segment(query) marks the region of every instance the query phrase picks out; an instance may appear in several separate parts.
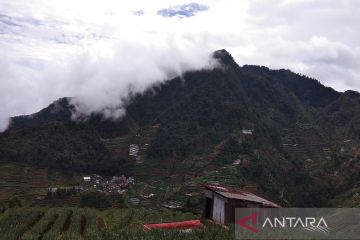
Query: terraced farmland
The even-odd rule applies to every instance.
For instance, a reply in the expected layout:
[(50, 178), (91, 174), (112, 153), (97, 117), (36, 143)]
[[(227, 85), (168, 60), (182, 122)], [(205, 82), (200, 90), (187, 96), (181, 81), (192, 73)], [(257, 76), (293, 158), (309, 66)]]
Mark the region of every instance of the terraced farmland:
[(233, 239), (233, 231), (225, 229), (217, 225), (204, 221), (205, 227), (191, 232), (186, 232), (174, 230), (143, 231), (143, 224), (149, 223), (170, 222), (196, 219), (200, 217), (189, 213), (184, 213), (170, 210), (162, 209), (155, 211), (142, 208), (110, 209), (101, 211), (92, 209), (78, 208), (54, 208), (35, 207), (31, 208), (26, 208), (8, 209), (4, 214), (0, 215), (0, 240), (81, 240), (86, 239), (95, 240), (120, 239), (134, 240), (140, 239), (167, 240), (186, 239), (190, 240), (211, 239)]
[[(46, 168), (36, 168), (26, 164), (11, 163), (1, 162), (0, 158), (0, 204), (9, 201), (11, 198), (16, 197), (20, 199), (27, 207), (35, 204), (38, 206), (39, 199), (45, 198), (49, 187), (60, 186), (71, 186), (77, 184), (81, 181), (81, 176), (75, 175), (70, 176), (54, 170), (49, 170)], [(57, 206), (75, 207), (79, 205), (79, 199), (75, 198), (69, 198), (65, 205), (63, 202), (57, 203), (56, 202), (50, 206), (59, 207)], [(45, 204), (41, 206), (47, 205)]]
[(32, 200), (35, 196), (46, 195), (46, 188), (48, 185), (48, 171), (46, 168), (38, 169), (28, 166), (24, 164), (20, 164), (4, 163), (0, 162), (0, 201), (4, 201), (8, 200), (13, 196), (18, 196), (23, 199)]
[(12, 239), (31, 240), (35, 239), (39, 240), (60, 239), (78, 239), (91, 230), (96, 230), (97, 216), (97, 210), (86, 209), (56, 208), (29, 208), (23, 209), (19, 209), (9, 209), (0, 219), (0, 239)]

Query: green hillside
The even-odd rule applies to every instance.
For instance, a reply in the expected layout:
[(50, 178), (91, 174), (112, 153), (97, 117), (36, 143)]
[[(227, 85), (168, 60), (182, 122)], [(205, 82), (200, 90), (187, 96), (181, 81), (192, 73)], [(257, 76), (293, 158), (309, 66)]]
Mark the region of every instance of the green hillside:
[[(9, 129), (0, 135), (0, 161), (6, 163), (17, 163), (75, 173), (97, 173), (105, 176), (120, 175), (134, 176), (137, 182), (134, 190), (138, 195), (142, 192), (156, 191), (157, 199), (147, 205), (154, 205), (172, 201), (178, 202), (189, 210), (198, 212), (202, 209), (201, 194), (202, 184), (210, 181), (243, 188), (260, 194), (284, 206), (334, 206), (346, 204), (357, 207), (360, 201), (352, 198), (358, 189), (360, 164), (359, 144), (360, 128), (360, 94), (352, 91), (341, 93), (322, 85), (316, 80), (284, 70), (271, 70), (265, 67), (253, 66), (238, 66), (227, 51), (219, 50), (212, 55), (222, 66), (213, 69), (189, 72), (182, 76), (151, 87), (143, 94), (131, 95), (127, 101), (126, 116), (116, 121), (106, 120), (95, 114), (86, 119), (76, 121), (70, 120), (74, 108), (71, 97), (60, 99), (38, 113), (13, 118)], [(132, 143), (140, 147), (139, 157), (129, 156), (129, 148)]]

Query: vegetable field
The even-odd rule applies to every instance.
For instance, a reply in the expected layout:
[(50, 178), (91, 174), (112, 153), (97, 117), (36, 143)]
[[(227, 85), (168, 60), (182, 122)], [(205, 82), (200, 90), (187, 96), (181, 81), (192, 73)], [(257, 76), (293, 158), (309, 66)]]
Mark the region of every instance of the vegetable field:
[(40, 240), (69, 239), (80, 239), (91, 229), (92, 231), (97, 229), (96, 222), (97, 224), (97, 214), (96, 210), (88, 209), (54, 208), (19, 208), (17, 209), (10, 209), (2, 215), (0, 217), (0, 239)]
[(32, 208), (19, 208), (9, 209), (0, 216), (0, 239), (3, 240), (101, 240), (120, 240), (124, 239), (131, 240), (145, 239), (162, 240), (173, 240), (180, 239), (189, 240), (212, 239), (210, 240), (220, 239), (224, 240), (233, 239), (233, 231), (225, 229), (217, 225), (202, 220), (206, 227), (187, 232), (176, 230), (163, 230), (143, 231), (143, 224), (189, 220), (200, 217), (189, 213), (184, 213), (165, 209), (156, 211), (140, 208), (108, 209), (103, 211), (85, 208), (56, 208), (34, 207)]

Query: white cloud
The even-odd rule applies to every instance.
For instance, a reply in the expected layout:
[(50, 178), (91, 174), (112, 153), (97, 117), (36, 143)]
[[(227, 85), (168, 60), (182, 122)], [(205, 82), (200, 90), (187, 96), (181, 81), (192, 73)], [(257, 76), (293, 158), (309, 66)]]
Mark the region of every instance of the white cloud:
[[(33, 113), (59, 97), (68, 96), (76, 96), (82, 113), (105, 111), (113, 117), (122, 114), (120, 99), (128, 94), (129, 86), (135, 91), (141, 91), (152, 83), (166, 79), (170, 72), (180, 73), (189, 69), (200, 68), (208, 65), (207, 56), (214, 50), (222, 48), (229, 50), (239, 64), (260, 64), (275, 68), (288, 68), (317, 78), (325, 84), (340, 90), (352, 89), (360, 90), (360, 52), (358, 26), (360, 19), (360, 3), (356, 0), (341, 0), (337, 1), (323, 0), (249, 0), (199, 1), (165, 0), (153, 1), (139, 0), (130, 2), (114, 0), (51, 0), (1, 0), (0, 5), (0, 53), (3, 57), (0, 61), (0, 130), (5, 128), (9, 116)], [(188, 5), (191, 1), (210, 8), (187, 18), (165, 18), (157, 14), (159, 10), (175, 6)]]

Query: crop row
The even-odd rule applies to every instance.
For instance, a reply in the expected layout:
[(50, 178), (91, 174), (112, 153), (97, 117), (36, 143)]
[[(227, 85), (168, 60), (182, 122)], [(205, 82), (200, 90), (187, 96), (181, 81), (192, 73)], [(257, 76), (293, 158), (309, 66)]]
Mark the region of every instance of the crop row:
[(58, 211), (57, 212), (58, 216), (51, 229), (43, 236), (43, 240), (54, 240), (58, 238), (62, 233), (66, 231), (70, 223), (70, 221), (73, 211), (70, 209), (62, 209)]
[[(168, 210), (163, 210), (155, 211), (141, 208), (137, 209), (132, 209), (106, 210), (101, 212), (93, 209), (65, 208), (21, 208), (19, 209), (8, 209), (0, 218), (0, 239), (9, 240), (29, 240), (33, 239), (42, 240), (85, 240), (89, 239), (94, 240), (111, 240), (115, 239), (120, 240), (124, 239), (131, 240), (139, 239), (166, 240), (170, 239), (173, 240), (182, 239), (186, 240), (221, 239), (226, 240), (233, 239), (233, 230), (229, 231), (219, 226), (205, 222), (206, 227), (188, 232), (173, 230), (165, 230), (143, 231), (143, 223), (154, 223), (187, 220), (194, 219), (195, 215)], [(99, 224), (102, 220), (105, 227), (98, 229)], [(98, 222), (98, 217), (102, 219)]]
[(63, 240), (69, 240), (78, 239), (83, 236), (88, 234), (86, 232), (91, 231), (91, 229), (96, 229), (96, 225), (97, 213), (95, 210), (87, 209), (75, 209), (72, 215), (71, 219), (71, 223), (68, 229), (62, 234), (60, 238)]
[(0, 216), (0, 239), (29, 240), (56, 240), (79, 239), (84, 237), (90, 235), (93, 231), (97, 231), (97, 211), (90, 209), (56, 208), (27, 208), (21, 209), (10, 209)]
[(55, 210), (54, 209), (50, 209), (52, 210), (47, 211), (43, 217), (30, 229), (22, 236), (22, 240), (36, 240), (42, 237), (46, 230), (50, 227), (53, 227), (50, 224), (54, 222), (58, 216)]
[(29, 209), (23, 210), (17, 209), (15, 210), (10, 210), (6, 212), (2, 219), (0, 223), (0, 239), (18, 239), (34, 225), (43, 217), (43, 212), (38, 209)]

